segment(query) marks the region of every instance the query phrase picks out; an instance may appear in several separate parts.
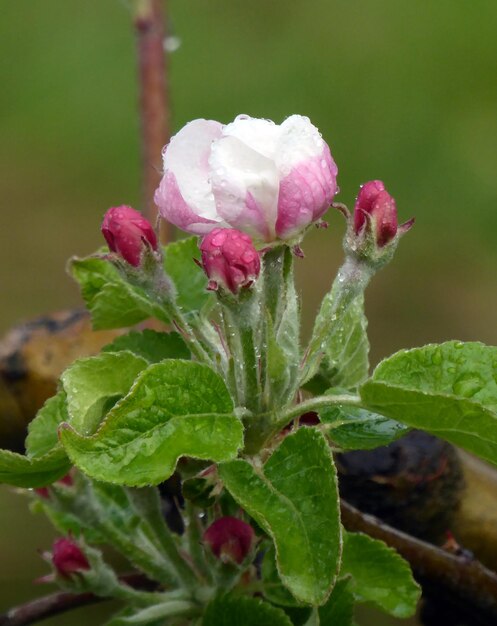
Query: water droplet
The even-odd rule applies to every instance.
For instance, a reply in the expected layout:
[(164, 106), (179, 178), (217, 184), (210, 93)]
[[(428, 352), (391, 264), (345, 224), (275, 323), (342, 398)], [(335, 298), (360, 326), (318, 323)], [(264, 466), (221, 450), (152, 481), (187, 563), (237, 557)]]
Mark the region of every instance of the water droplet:
[(480, 391), (484, 385), (484, 383), (479, 376), (478, 376), (473, 373), (469, 372), (461, 375), (458, 379), (453, 385), (453, 390), (456, 395), (461, 396), (465, 398), (470, 398)]
[(442, 362), (442, 354), (440, 349), (436, 349), (433, 354), (432, 357), (432, 363), (435, 365), (440, 365)]
[(167, 52), (172, 53), (176, 51), (181, 47), (182, 41), (180, 37), (173, 35), (165, 37), (163, 42), (164, 50)]

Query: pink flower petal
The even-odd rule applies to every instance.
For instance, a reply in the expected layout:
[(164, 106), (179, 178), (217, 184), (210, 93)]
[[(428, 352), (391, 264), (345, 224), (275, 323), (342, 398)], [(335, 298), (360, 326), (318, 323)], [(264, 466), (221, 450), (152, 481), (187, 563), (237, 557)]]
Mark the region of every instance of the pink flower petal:
[(323, 142), (323, 150), (321, 154), (310, 158), (297, 165), (281, 180), (278, 201), (278, 217), (276, 223), (276, 235), (283, 239), (288, 239), (296, 235), (304, 228), (321, 217), (329, 207), (337, 190), (336, 178), (337, 168), (327, 144)]

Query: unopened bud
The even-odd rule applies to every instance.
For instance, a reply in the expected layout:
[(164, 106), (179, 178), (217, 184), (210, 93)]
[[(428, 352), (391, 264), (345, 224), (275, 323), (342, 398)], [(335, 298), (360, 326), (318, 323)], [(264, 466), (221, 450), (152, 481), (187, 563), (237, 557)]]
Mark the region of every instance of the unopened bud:
[(362, 186), (356, 201), (354, 211), (354, 229), (357, 235), (366, 227), (369, 221), (375, 230), (375, 236), (376, 242), (379, 247), (383, 247), (395, 238), (398, 229), (397, 212), (396, 204), (393, 198), (385, 189), (383, 182), (378, 180), (374, 180), (366, 183)]
[(226, 516), (217, 520), (207, 528), (203, 536), (204, 543), (208, 545), (215, 556), (225, 563), (234, 563), (241, 564), (250, 552), (252, 548), (254, 540), (254, 531), (250, 525), (237, 518)]
[(52, 563), (58, 574), (64, 578), (68, 578), (73, 574), (82, 572), (90, 569), (90, 565), (88, 560), (76, 542), (68, 538), (59, 538), (54, 542), (52, 550)]
[(248, 287), (258, 278), (260, 271), (260, 261), (259, 254), (255, 248), (250, 237), (246, 234), (234, 229), (227, 229), (215, 228), (202, 239), (200, 246), (202, 261), (202, 266), (209, 280), (209, 289), (216, 289), (221, 286), (236, 295), (242, 287)]
[[(35, 488), (34, 490), (37, 495), (44, 499), (49, 499), (50, 495), (49, 488), (47, 487), (41, 487), (39, 488)], [(63, 477), (56, 482), (60, 484), (63, 484), (67, 486), (73, 486), (73, 479), (70, 472)]]
[(150, 222), (137, 211), (128, 206), (122, 205), (122, 206), (110, 208), (106, 213), (102, 223), (101, 230), (110, 250), (118, 254), (132, 266), (137, 267), (140, 265), (141, 257), (145, 246), (149, 245), (153, 250), (157, 250), (157, 238)]

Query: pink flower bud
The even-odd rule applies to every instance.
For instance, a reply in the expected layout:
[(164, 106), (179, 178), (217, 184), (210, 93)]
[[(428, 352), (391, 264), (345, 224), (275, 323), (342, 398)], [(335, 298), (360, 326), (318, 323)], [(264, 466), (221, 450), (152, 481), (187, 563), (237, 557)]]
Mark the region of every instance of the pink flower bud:
[(58, 574), (63, 577), (67, 578), (74, 574), (90, 569), (90, 565), (86, 557), (76, 542), (68, 538), (59, 538), (54, 542), (52, 550), (52, 563)]
[(253, 118), (247, 115), (239, 115), (232, 123), (225, 125), (215, 121), (201, 119), (190, 122), (173, 137), (163, 153), (164, 176), (155, 194), (155, 201), (163, 217), (180, 228), (194, 234), (204, 235), (217, 227), (232, 227), (247, 233), (258, 242), (298, 239), (303, 231), (312, 223), (318, 221), (329, 207), (337, 191), (337, 168), (329, 149), (318, 130), (306, 117), (294, 114), (278, 125), (269, 120)]
[(236, 295), (242, 287), (248, 287), (258, 278), (260, 270), (260, 260), (259, 255), (253, 245), (252, 241), (248, 235), (237, 230), (216, 228), (204, 237), (200, 244), (203, 268), (209, 279), (209, 289), (215, 289), (219, 286), (229, 290)]
[(225, 563), (233, 562), (241, 564), (252, 548), (254, 540), (254, 531), (250, 525), (237, 518), (226, 516), (217, 520), (206, 529), (203, 536), (204, 543), (207, 544), (215, 556)]
[[(48, 487), (42, 487), (38, 488), (33, 489), (37, 495), (44, 499), (49, 499), (50, 495)], [(68, 486), (73, 486), (73, 479), (70, 472), (56, 482)]]
[(376, 243), (381, 248), (394, 239), (397, 233), (398, 227), (396, 203), (392, 196), (385, 190), (384, 183), (378, 180), (366, 182), (361, 188), (359, 194), (356, 200), (354, 211), (354, 227), (356, 234), (359, 234), (369, 220), (374, 221), (376, 232)]
[(117, 253), (132, 266), (137, 267), (140, 265), (141, 255), (145, 245), (150, 245), (152, 249), (157, 250), (157, 237), (150, 223), (139, 212), (128, 206), (122, 205), (122, 206), (110, 208), (106, 213), (102, 223), (101, 230), (111, 251)]

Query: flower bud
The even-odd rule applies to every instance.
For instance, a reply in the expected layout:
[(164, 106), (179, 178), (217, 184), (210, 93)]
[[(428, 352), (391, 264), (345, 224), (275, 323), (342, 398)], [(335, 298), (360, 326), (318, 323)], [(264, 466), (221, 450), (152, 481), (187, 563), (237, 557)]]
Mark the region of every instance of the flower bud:
[(241, 564), (250, 552), (254, 542), (254, 531), (250, 525), (235, 517), (226, 516), (219, 519), (209, 526), (204, 533), (203, 538), (204, 543), (208, 545), (214, 555), (224, 563), (234, 563)]
[(86, 557), (76, 542), (68, 538), (59, 538), (54, 542), (52, 550), (52, 564), (59, 575), (65, 578), (69, 578), (73, 574), (82, 572), (90, 569), (90, 565)]
[(370, 221), (375, 230), (375, 236), (376, 242), (379, 247), (383, 247), (395, 238), (398, 229), (397, 212), (396, 204), (393, 198), (385, 189), (383, 182), (378, 180), (374, 180), (366, 183), (362, 186), (356, 201), (354, 211), (354, 229), (357, 235), (365, 228), (367, 228), (367, 223)]
[[(42, 487), (38, 488), (33, 489), (37, 495), (44, 499), (49, 499), (50, 495), (48, 487)], [(72, 486), (74, 482), (70, 472), (56, 482), (60, 484), (63, 484), (67, 486)]]
[(122, 205), (122, 206), (110, 208), (106, 213), (102, 223), (101, 230), (110, 250), (118, 254), (132, 266), (137, 267), (140, 265), (141, 257), (145, 245), (149, 245), (153, 250), (157, 250), (157, 238), (151, 224), (139, 212), (128, 206)]
[(260, 259), (250, 237), (246, 234), (234, 229), (226, 229), (216, 228), (204, 237), (200, 244), (202, 266), (209, 280), (209, 289), (216, 289), (221, 286), (236, 295), (241, 288), (250, 286), (258, 277), (260, 272)]

